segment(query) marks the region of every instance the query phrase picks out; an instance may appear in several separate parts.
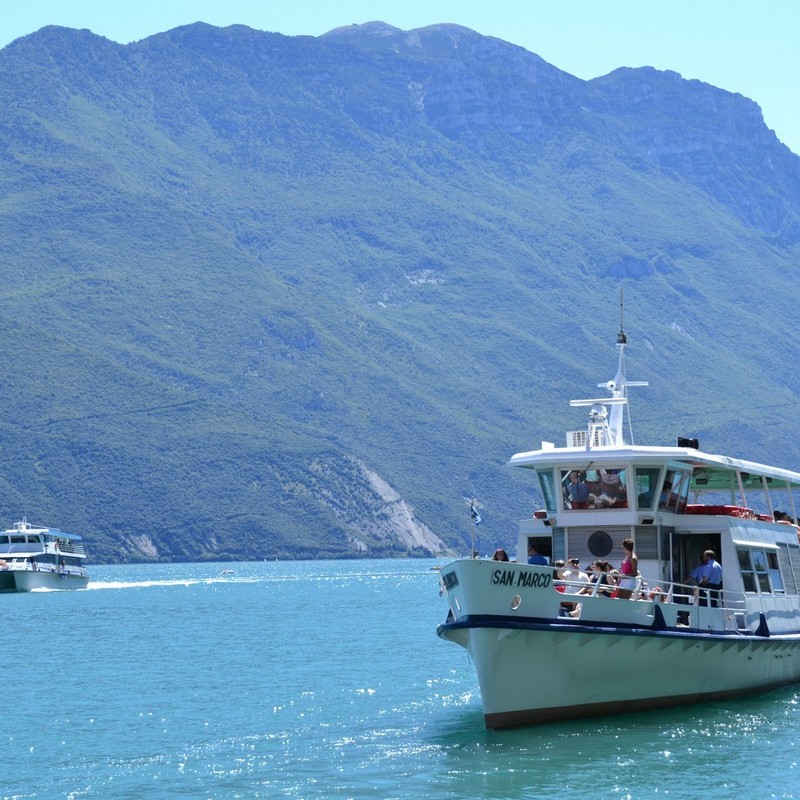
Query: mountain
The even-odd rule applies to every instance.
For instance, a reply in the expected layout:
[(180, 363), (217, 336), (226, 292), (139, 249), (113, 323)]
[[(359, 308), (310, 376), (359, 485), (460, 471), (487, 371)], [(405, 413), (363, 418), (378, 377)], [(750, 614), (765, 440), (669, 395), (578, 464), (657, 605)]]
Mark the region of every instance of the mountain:
[(337, 29), (321, 37), (287, 37), (238, 26), (222, 29), (199, 23), (123, 46), (86, 32), (49, 26), (0, 50), (0, 316), (5, 334), (0, 355), (0, 519), (21, 518), (83, 532), (95, 560), (333, 557), (437, 554), (470, 546), (469, 502), (476, 497), (483, 517), (478, 542), (482, 552), (515, 541), (517, 523), (541, 502), (532, 480), (505, 467), (509, 455), (585, 425), (566, 404), (613, 375), (622, 289), (630, 378), (651, 382), (631, 400), (636, 440), (669, 443), (678, 435), (698, 436), (704, 449), (793, 466), (800, 455), (790, 423), (800, 389), (791, 314), (800, 242), (800, 160), (767, 129), (755, 102), (670, 72), (625, 68), (591, 81), (578, 80), (519, 47), (449, 24), (405, 32), (379, 22)]

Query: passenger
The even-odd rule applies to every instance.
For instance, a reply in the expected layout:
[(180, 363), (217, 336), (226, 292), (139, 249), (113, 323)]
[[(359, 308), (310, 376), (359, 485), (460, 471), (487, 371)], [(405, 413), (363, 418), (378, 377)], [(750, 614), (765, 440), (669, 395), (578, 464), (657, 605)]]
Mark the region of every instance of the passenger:
[(664, 483), (660, 495), (658, 505), (658, 509), (667, 509), (669, 508), (676, 509), (678, 504), (678, 495), (672, 492), (673, 484), (668, 478)]
[(634, 543), (632, 539), (626, 538), (622, 543), (625, 554), (619, 570), (620, 574), (620, 578), (616, 594), (619, 599), (630, 599), (636, 586), (638, 570), (638, 558), (634, 550)]
[(611, 508), (613, 505), (613, 498), (604, 493), (597, 494), (591, 493), (588, 496), (588, 504), (590, 508)]
[(698, 601), (699, 606), (708, 606), (717, 607), (719, 602), (722, 585), (722, 567), (715, 559), (715, 551), (706, 549), (702, 557), (702, 563), (693, 570), (687, 581), (695, 581), (700, 589)]
[(599, 581), (602, 571), (599, 566), (600, 562), (596, 561), (590, 564), (587, 568), (587, 573), (589, 581), (588, 585), (579, 589), (577, 594), (585, 595), (592, 594), (594, 585)]
[(494, 553), (491, 560), (508, 562), (509, 558), (505, 550), (499, 547)]
[(653, 600), (657, 602), (662, 602), (664, 599), (664, 592), (660, 586), (657, 586), (652, 589), (650, 589), (647, 583), (642, 580), (641, 583), (639, 598), (647, 600)]
[(648, 599), (653, 600), (657, 602), (664, 602), (666, 597), (664, 591), (660, 586), (656, 586), (649, 592)]
[(549, 562), (547, 558), (539, 553), (534, 543), (530, 542), (528, 546), (528, 564), (535, 565), (540, 565), (547, 566)]
[(618, 508), (627, 508), (627, 494), (625, 486), (622, 482), (621, 476), (618, 472), (612, 471), (604, 471), (601, 475), (602, 492), (601, 496), (608, 497), (608, 506)]
[(574, 594), (578, 593), (582, 587), (576, 584), (589, 584), (589, 577), (587, 573), (580, 570), (579, 559), (573, 557), (568, 559), (567, 565), (562, 574), (563, 579), (571, 584), (567, 588), (567, 593)]
[(589, 507), (588, 499), (590, 492), (589, 488), (585, 481), (581, 477), (577, 471), (574, 470), (569, 473), (569, 482), (566, 487), (572, 509), (585, 509)]
[(590, 569), (592, 574), (589, 577), (590, 585), (579, 590), (578, 594), (585, 595), (595, 594), (594, 586), (597, 585), (596, 596), (609, 596), (612, 591), (612, 584), (609, 575), (611, 568), (610, 563), (599, 560), (591, 565)]
[(553, 569), (554, 588), (561, 593), (565, 593), (566, 589), (563, 577), (565, 562), (559, 558), (553, 563), (554, 571)]

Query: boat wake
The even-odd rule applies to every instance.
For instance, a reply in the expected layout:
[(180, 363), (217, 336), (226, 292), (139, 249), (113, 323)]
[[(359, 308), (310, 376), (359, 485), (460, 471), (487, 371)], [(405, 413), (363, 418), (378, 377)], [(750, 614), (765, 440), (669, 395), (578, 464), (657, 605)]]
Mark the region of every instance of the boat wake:
[(242, 579), (238, 579), (229, 576), (225, 577), (198, 578), (194, 579), (170, 579), (135, 581), (89, 581), (87, 590), (98, 590), (178, 586), (184, 586), (241, 583)]

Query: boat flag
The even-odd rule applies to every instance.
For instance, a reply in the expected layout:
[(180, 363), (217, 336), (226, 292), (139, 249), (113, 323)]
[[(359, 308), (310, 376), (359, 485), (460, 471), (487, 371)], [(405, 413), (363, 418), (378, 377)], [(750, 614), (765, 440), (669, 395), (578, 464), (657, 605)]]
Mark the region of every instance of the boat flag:
[(474, 502), (471, 502), (470, 509), (471, 517), (475, 526), (479, 525), (482, 521), (482, 519), (478, 512), (474, 506)]

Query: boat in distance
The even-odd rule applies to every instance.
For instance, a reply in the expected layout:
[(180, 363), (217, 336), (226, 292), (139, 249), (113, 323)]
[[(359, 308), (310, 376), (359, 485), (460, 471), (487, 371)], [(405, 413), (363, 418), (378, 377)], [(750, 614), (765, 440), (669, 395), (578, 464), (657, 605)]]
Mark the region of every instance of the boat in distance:
[[(509, 465), (532, 472), (539, 483), (546, 507), (520, 523), (514, 562), (462, 557), (440, 568), (440, 585), (449, 607), (446, 621), (438, 626), (436, 634), (465, 648), (477, 673), (486, 727), (496, 728), (677, 706), (759, 692), (800, 682), (800, 549), (794, 493), (800, 488), (800, 473), (700, 450), (698, 440), (678, 438), (676, 446), (640, 446), (626, 443), (622, 432), (629, 387), (648, 384), (628, 381), (625, 374), (625, 332), (617, 336), (618, 366), (615, 378), (600, 385), (610, 396), (570, 402), (571, 406), (588, 410), (587, 428), (567, 433), (565, 447), (544, 441), (538, 450), (514, 454)], [(616, 580), (607, 567), (628, 563)], [(597, 564), (592, 579), (585, 570)], [(694, 572), (699, 583), (686, 578)]]
[(33, 526), (25, 518), (0, 534), (0, 593), (19, 592), (29, 592), (35, 590), (59, 590), (82, 589), (87, 587), (89, 579), (85, 566), (86, 555), (81, 536), (53, 528)]

